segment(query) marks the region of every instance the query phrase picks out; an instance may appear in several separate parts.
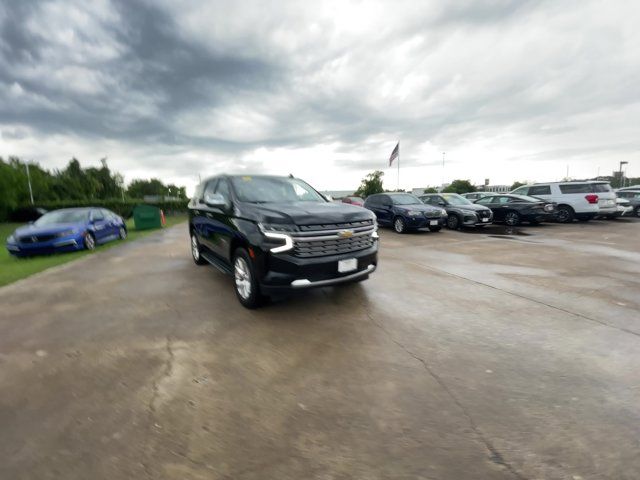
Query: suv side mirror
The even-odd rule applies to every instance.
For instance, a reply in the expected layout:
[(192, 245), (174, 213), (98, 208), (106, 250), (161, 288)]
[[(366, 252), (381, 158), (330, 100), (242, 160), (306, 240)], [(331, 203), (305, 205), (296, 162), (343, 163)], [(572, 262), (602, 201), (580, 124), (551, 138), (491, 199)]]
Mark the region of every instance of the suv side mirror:
[(446, 202), (445, 202), (441, 200), (439, 202), (438, 200), (438, 205), (442, 206), (446, 206)]
[(224, 208), (227, 204), (222, 194), (216, 193), (210, 194), (212, 193), (207, 193), (204, 197), (204, 203), (208, 206), (214, 208)]

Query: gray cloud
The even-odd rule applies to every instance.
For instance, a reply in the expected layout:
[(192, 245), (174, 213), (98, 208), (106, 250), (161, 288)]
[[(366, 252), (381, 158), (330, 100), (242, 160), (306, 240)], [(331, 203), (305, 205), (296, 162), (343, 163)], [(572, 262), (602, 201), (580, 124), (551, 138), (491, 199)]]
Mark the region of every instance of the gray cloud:
[[(267, 169), (276, 152), (318, 152), (313, 161), (291, 160), (302, 172), (314, 175), (326, 154), (326, 176), (339, 167), (355, 174), (383, 167), (388, 150), (401, 138), (404, 167), (428, 170), (437, 167), (441, 150), (451, 152), (451, 165), (469, 163), (470, 174), (485, 178), (474, 160), (482, 158), (483, 170), (492, 169), (495, 157), (512, 163), (567, 157), (588, 169), (597, 161), (594, 156), (611, 154), (612, 162), (639, 151), (632, 125), (640, 123), (640, 68), (636, 58), (638, 6), (576, 1), (559, 2), (500, 0), (448, 2), (290, 2), (110, 1), (5, 2), (0, 8), (0, 128), (3, 154), (23, 153), (58, 167), (76, 147), (80, 152), (102, 149), (95, 157), (108, 153), (128, 173), (161, 171), (171, 178), (188, 178), (217, 164), (218, 168)], [(513, 177), (531, 166), (523, 166), (508, 173)], [(38, 151), (42, 144), (54, 145), (51, 152)]]

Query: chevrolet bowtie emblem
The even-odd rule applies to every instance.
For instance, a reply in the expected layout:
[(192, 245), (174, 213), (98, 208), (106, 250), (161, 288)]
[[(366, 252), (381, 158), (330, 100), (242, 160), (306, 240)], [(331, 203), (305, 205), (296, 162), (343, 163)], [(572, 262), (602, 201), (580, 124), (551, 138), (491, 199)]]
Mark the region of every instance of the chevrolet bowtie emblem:
[(343, 230), (339, 232), (338, 231), (338, 236), (342, 238), (349, 238), (353, 236), (353, 231), (351, 230)]

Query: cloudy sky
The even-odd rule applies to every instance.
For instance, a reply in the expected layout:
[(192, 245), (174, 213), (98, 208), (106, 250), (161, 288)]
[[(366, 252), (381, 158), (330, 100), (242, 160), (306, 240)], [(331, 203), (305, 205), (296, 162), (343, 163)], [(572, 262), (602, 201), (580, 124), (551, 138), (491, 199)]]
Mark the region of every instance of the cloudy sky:
[(389, 153), (400, 139), (402, 188), (441, 184), (443, 179), (468, 178), (475, 182), (510, 183), (514, 180), (556, 180), (568, 174), (573, 178), (609, 174), (622, 161), (629, 161), (628, 175), (640, 176), (640, 2), (623, 1), (561, 0), (343, 1), (246, 1), (159, 0), (23, 1), (0, 3), (0, 156), (17, 155), (52, 168), (63, 167), (73, 155), (89, 166), (107, 155), (110, 165), (129, 179), (152, 176), (193, 187), (199, 177), (219, 172), (294, 173), (321, 189), (354, 189), (363, 175), (374, 169), (384, 169), (387, 187), (396, 187), (396, 170), (387, 168)]

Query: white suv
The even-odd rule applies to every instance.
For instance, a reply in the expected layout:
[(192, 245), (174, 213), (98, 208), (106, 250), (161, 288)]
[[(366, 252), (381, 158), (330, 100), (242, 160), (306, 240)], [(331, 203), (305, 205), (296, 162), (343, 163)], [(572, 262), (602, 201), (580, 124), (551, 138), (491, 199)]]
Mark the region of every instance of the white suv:
[(603, 216), (609, 218), (616, 218), (617, 212), (616, 195), (608, 182), (598, 181), (582, 181), (580, 182), (559, 182), (539, 183), (519, 187), (510, 193), (514, 194), (527, 195), (537, 197), (557, 204), (557, 221), (565, 223), (570, 222), (575, 218), (579, 220), (589, 220), (597, 216)]

